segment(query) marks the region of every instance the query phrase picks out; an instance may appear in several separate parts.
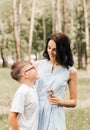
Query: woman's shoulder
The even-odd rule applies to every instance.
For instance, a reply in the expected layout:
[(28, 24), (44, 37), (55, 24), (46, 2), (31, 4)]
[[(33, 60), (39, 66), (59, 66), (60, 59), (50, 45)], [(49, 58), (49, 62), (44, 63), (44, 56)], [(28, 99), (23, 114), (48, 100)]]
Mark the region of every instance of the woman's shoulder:
[(71, 67), (70, 68), (70, 72), (73, 73), (77, 73), (77, 69), (73, 66)]
[(77, 74), (77, 69), (74, 67), (70, 67), (70, 76), (76, 76)]

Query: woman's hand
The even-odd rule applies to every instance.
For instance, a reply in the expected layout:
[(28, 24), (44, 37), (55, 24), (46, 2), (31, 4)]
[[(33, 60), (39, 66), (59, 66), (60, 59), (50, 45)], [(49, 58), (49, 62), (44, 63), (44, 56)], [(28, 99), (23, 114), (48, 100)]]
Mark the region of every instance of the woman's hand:
[(62, 99), (61, 99), (54, 95), (50, 96), (48, 98), (49, 103), (53, 105), (62, 105)]

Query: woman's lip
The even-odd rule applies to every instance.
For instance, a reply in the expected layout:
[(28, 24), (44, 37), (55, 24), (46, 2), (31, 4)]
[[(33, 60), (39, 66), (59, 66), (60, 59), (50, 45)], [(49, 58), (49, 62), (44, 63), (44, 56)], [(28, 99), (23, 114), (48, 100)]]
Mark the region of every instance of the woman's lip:
[(50, 55), (51, 57), (55, 57), (55, 55)]
[(51, 58), (55, 58), (55, 55), (50, 55)]

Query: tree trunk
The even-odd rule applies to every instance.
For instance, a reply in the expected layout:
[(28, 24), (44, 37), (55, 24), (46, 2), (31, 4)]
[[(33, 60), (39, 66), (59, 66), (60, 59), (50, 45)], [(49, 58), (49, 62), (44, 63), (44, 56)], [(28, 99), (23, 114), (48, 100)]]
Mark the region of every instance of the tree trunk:
[(88, 16), (87, 7), (86, 0), (83, 0), (84, 13), (85, 25), (85, 34), (86, 46), (86, 50), (87, 58), (85, 59), (87, 59), (86, 63), (86, 67), (87, 71), (89, 70), (90, 72), (90, 51), (89, 38), (89, 33), (88, 20)]
[(70, 20), (71, 18), (71, 24), (70, 35), (72, 35), (73, 37), (74, 27), (74, 17), (73, 10), (74, 6), (73, 5), (73, 0), (71, 3), (71, 15)]
[(52, 0), (52, 31), (53, 33), (60, 32), (62, 31), (61, 26), (61, 19), (60, 6), (60, 0)]
[(52, 0), (52, 33), (55, 33), (55, 20), (56, 22), (55, 17), (55, 0)]
[(82, 69), (83, 67), (82, 60), (82, 56), (80, 56), (80, 52), (78, 50), (78, 69)]
[(19, 39), (20, 41), (20, 37), (21, 25), (21, 21), (22, 9), (22, 0), (19, 0), (19, 10), (18, 23), (18, 33)]
[(54, 0), (56, 1), (55, 4), (56, 2), (55, 7), (56, 16), (55, 27), (55, 31), (57, 32), (61, 32), (62, 31), (61, 26), (61, 19), (60, 6), (60, 0)]
[(18, 29), (19, 24), (17, 15), (17, 11), (16, 0), (13, 0), (13, 4), (14, 18), (14, 35), (15, 39), (16, 53), (16, 61), (20, 61), (20, 42), (19, 31), (19, 27)]
[(6, 48), (1, 48), (1, 56), (3, 63), (2, 62), (2, 67), (8, 67), (7, 55), (7, 51)]
[(3, 21), (1, 24), (2, 37), (2, 41), (1, 52), (1, 57), (3, 62), (2, 65), (4, 67), (8, 67), (8, 62), (7, 53), (6, 44), (5, 31), (5, 26)]
[(63, 17), (63, 32), (66, 33), (67, 32), (66, 29), (66, 17), (65, 4), (65, 0), (62, 0), (62, 5)]
[(44, 15), (42, 20), (43, 22), (43, 41), (45, 47), (46, 39), (46, 27), (45, 22), (45, 18)]
[(28, 60), (32, 59), (31, 58), (31, 52), (32, 44), (33, 36), (34, 24), (35, 10), (35, 4), (36, 0), (33, 0), (32, 7), (31, 21), (30, 25), (30, 29), (29, 38), (29, 42), (28, 55)]

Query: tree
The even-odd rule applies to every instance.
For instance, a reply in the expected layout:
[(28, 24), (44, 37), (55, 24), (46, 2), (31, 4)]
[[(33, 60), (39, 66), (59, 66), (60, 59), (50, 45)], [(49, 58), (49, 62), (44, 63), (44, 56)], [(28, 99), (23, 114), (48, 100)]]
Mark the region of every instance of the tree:
[(55, 0), (56, 4), (55, 3), (56, 11), (55, 9), (56, 13), (56, 19), (55, 24), (56, 22), (55, 28), (56, 26), (56, 32), (61, 32), (62, 31), (61, 26), (61, 19), (60, 6), (60, 0)]
[(84, 16), (85, 26), (85, 35), (86, 49), (86, 66), (87, 72), (89, 70), (90, 72), (90, 50), (89, 37), (89, 33), (88, 20), (88, 16), (87, 5), (86, 0), (83, 0)]
[(56, 32), (55, 31), (55, 0), (52, 0), (52, 33)]
[(83, 59), (86, 55), (85, 43), (84, 30), (84, 20), (83, 13), (84, 15), (83, 11), (82, 4), (79, 4), (76, 8), (76, 12), (75, 27), (76, 27), (75, 32), (75, 36), (74, 49), (73, 47), (74, 54), (78, 55), (77, 56), (78, 62), (78, 69), (82, 69), (83, 67)]
[[(24, 59), (29, 55), (29, 59), (32, 53), (33, 54), (37, 55), (40, 60), (39, 53), (43, 53), (42, 52), (44, 48), (44, 43), (45, 43), (48, 36), (52, 33), (54, 33), (62, 31), (66, 33), (70, 36), (71, 42), (71, 46), (73, 49), (75, 55), (74, 55), (78, 60), (78, 66), (81, 68), (85, 67), (85, 62), (88, 63), (87, 59), (89, 59), (89, 50), (86, 54), (87, 49), (88, 50), (86, 46), (88, 45), (90, 46), (89, 42), (88, 44), (86, 43), (87, 35), (85, 30), (87, 30), (85, 26), (87, 22), (88, 24), (88, 31), (90, 31), (90, 16), (89, 18), (90, 12), (89, 8), (90, 4), (90, 1), (87, 0), (86, 3), (87, 9), (86, 9), (88, 13), (87, 16), (87, 21), (85, 21), (84, 10), (84, 1), (80, 0), (73, 0), (72, 2), (68, 0), (48, 0), (42, 1), (44, 0), (39, 0), (39, 2), (35, 0), (35, 4), (37, 5), (37, 9), (35, 6), (34, 12), (34, 16), (32, 13), (33, 0), (29, 1), (21, 0), (12, 0), (16, 2), (16, 21), (14, 21), (14, 26), (13, 25), (13, 10), (12, 1), (10, 0), (1, 0), (0, 3), (0, 19), (5, 22), (5, 30), (4, 28), (5, 36), (6, 46), (5, 48), (8, 55), (6, 56), (10, 56), (15, 60), (19, 57), (21, 57), (17, 59)], [(0, 27), (0, 48), (2, 45), (2, 41), (3, 37), (2, 32)], [(17, 41), (15, 40), (15, 36), (17, 37)], [(77, 8), (77, 12), (75, 12), (76, 7)], [(28, 53), (30, 48), (30, 54), (29, 53)], [(35, 23), (33, 24), (31, 26), (31, 23)], [(19, 47), (19, 49), (15, 49)], [(32, 15), (33, 19), (32, 21)], [(15, 27), (16, 24), (17, 27)], [(4, 4), (7, 3), (6, 5)], [(15, 32), (16, 29), (16, 34)], [(15, 43), (17, 42), (18, 44)], [(17, 54), (18, 51), (18, 56)]]
[(3, 62), (2, 66), (5, 67), (7, 67), (8, 66), (7, 55), (6, 40), (5, 27), (5, 22), (3, 22), (5, 21), (1, 22), (1, 26), (2, 36), (2, 42), (1, 51), (1, 55)]
[(53, 33), (62, 31), (61, 26), (61, 19), (60, 6), (60, 0), (52, 0), (52, 31)]
[[(62, 8), (63, 16), (62, 14), (63, 18), (63, 32), (66, 33), (67, 32), (66, 27), (66, 15), (65, 4), (65, 0), (62, 0)], [(72, 0), (72, 2), (73, 2), (73, 1)]]
[(31, 17), (30, 30), (29, 37), (29, 41), (28, 54), (28, 58), (29, 60), (31, 56), (31, 52), (32, 44), (33, 36), (34, 24), (35, 10), (35, 6), (36, 0), (33, 0), (32, 5), (32, 10)]
[(45, 46), (46, 40), (46, 27), (45, 18), (44, 15), (42, 19), (43, 27), (43, 42)]
[[(16, 61), (20, 61), (20, 38), (19, 33), (20, 35), (20, 29), (19, 25), (21, 24), (19, 22), (20, 18), (18, 21), (17, 11), (17, 7), (16, 0), (13, 0), (13, 4), (14, 18), (14, 35), (15, 39), (16, 53)], [(20, 2), (21, 2), (21, 1), (20, 0)]]

